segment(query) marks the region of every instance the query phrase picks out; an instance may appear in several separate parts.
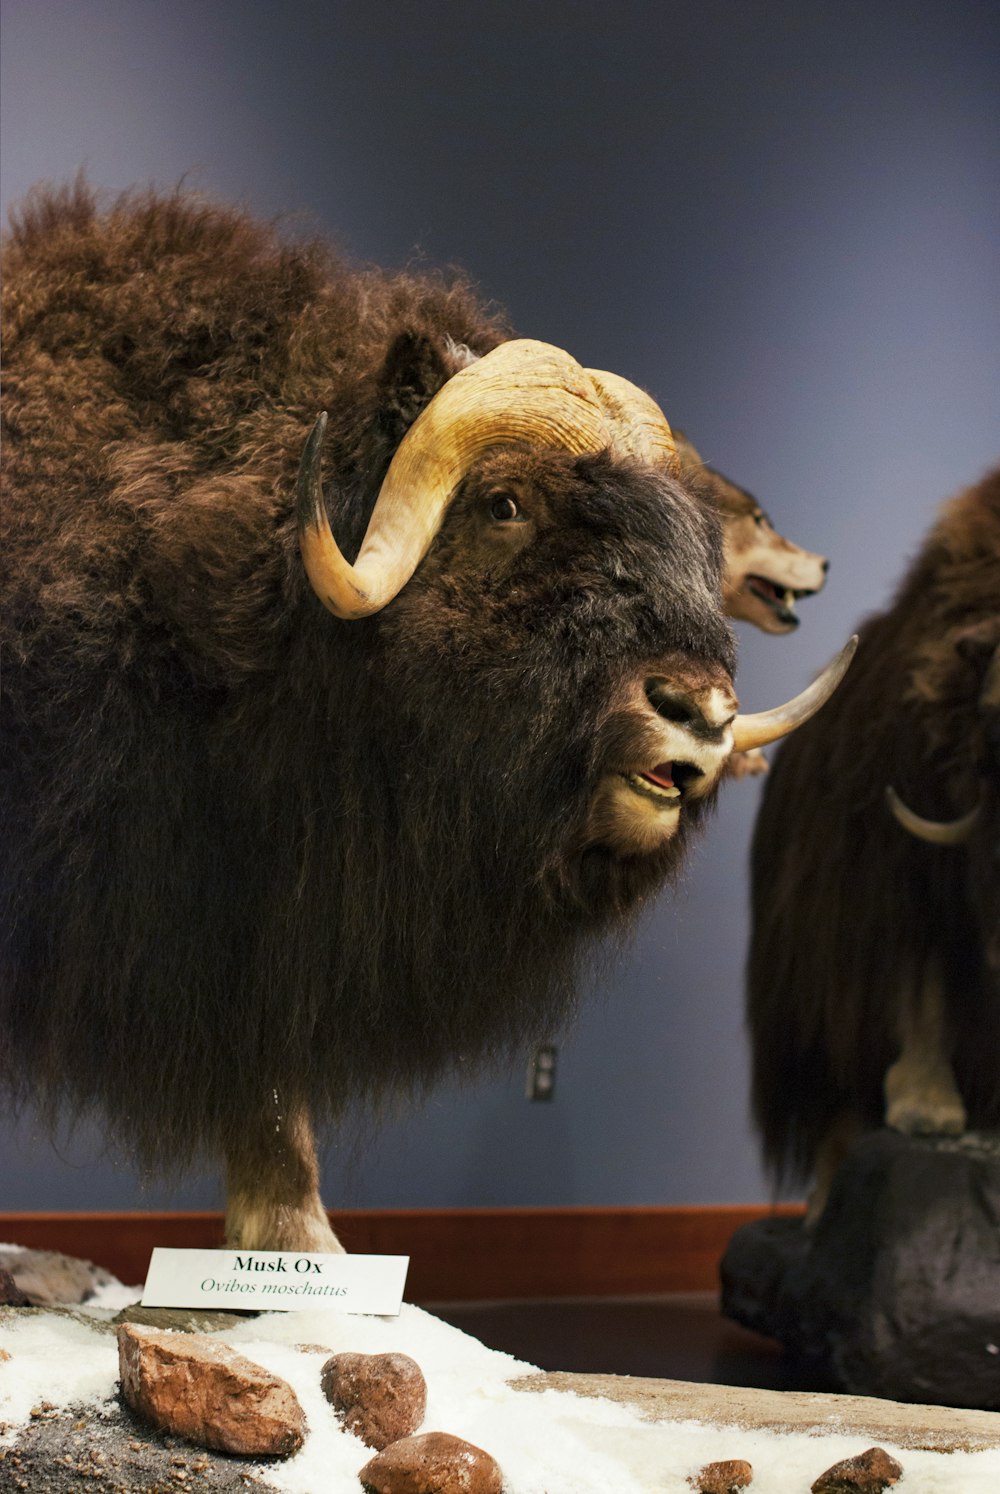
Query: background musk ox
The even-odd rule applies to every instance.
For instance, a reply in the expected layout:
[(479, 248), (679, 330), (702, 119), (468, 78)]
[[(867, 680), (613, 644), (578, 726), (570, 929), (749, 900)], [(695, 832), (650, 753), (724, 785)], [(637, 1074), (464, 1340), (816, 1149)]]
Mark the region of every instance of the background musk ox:
[[(616, 930), (670, 874), (706, 810), (730, 751), (771, 739), (789, 722), (734, 717), (732, 638), (718, 601), (722, 555), (718, 521), (679, 484), (670, 431), (648, 396), (539, 344), (518, 343), (461, 281), (350, 271), (322, 247), (289, 245), (236, 212), (179, 197), (129, 196), (106, 213), (83, 188), (34, 196), (11, 232), (6, 269), (5, 630), (2, 1068), (14, 1095), (105, 1114), (113, 1132), (151, 1166), (177, 1169), (199, 1151), (226, 1156), (229, 1241), (250, 1247), (337, 1248), (318, 1197), (310, 1121), (466, 1069), (551, 1031), (571, 1007), (575, 970), (589, 940)], [(400, 530), (413, 552), (400, 570)]]
[[(906, 1132), (949, 1132), (1000, 1124), (1000, 471), (946, 505), (889, 610), (869, 620), (861, 631), (857, 661), (827, 711), (781, 747), (774, 760), (755, 832), (753, 851), (753, 934), (749, 968), (749, 1015), (754, 1057), (754, 1104), (767, 1158), (775, 1168), (804, 1176), (816, 1167), (818, 1207), (846, 1143), (859, 1127), (887, 1123)], [(910, 812), (898, 824), (885, 800), (889, 784)]]

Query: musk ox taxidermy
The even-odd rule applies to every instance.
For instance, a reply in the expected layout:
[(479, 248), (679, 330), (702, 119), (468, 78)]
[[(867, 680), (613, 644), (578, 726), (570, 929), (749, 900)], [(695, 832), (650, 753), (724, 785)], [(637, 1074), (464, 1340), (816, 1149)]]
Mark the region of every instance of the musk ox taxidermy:
[(754, 1104), (767, 1158), (779, 1172), (816, 1177), (815, 1213), (852, 1134), (883, 1123), (908, 1133), (953, 1133), (1000, 1123), (1000, 471), (947, 504), (889, 608), (862, 627), (857, 662), (821, 720), (785, 742), (775, 757), (756, 826), (753, 850), (753, 925), (748, 998), (754, 1069)]
[(55, 1114), (96, 1112), (149, 1167), (179, 1168), (200, 1152), (226, 1160), (228, 1241), (244, 1247), (338, 1249), (318, 1195), (312, 1124), (520, 1048), (565, 1016), (587, 942), (616, 929), (669, 877), (709, 806), (729, 753), (774, 739), (809, 714), (832, 687), (833, 671), (785, 709), (736, 717), (731, 634), (720, 603), (721, 537), (717, 519), (683, 487), (668, 422), (648, 395), (545, 344), (515, 339), (461, 280), (350, 269), (322, 246), (290, 243), (236, 211), (177, 195), (131, 194), (105, 210), (84, 187), (34, 195), (12, 226), (6, 260), (5, 514), (2, 1063), (6, 1087)]

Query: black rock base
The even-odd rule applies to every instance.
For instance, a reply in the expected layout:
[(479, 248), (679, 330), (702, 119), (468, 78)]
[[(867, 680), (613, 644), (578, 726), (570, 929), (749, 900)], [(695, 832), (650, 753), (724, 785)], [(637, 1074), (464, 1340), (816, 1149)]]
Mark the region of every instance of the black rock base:
[(837, 1175), (824, 1214), (811, 1231), (798, 1219), (774, 1218), (746, 1226), (735, 1234), (721, 1264), (723, 1312), (741, 1324), (778, 1339), (795, 1355), (822, 1363), (844, 1390), (854, 1394), (989, 1410), (1000, 1410), (1000, 1133), (977, 1133), (958, 1138), (914, 1138), (882, 1130), (865, 1136), (854, 1146)]

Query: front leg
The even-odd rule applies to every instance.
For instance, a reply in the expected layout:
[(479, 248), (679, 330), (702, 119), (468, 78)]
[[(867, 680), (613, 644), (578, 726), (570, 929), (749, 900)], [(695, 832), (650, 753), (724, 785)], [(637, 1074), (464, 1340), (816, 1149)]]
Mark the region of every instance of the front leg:
[(952, 1071), (950, 1034), (941, 980), (938, 971), (928, 971), (924, 975), (911, 1010), (904, 1017), (901, 1055), (885, 1074), (886, 1125), (909, 1135), (940, 1134), (959, 1135), (966, 1130), (967, 1114)]
[(225, 1242), (228, 1248), (314, 1252), (343, 1252), (343, 1247), (332, 1230), (319, 1193), (319, 1172), (312, 1128), (305, 1108), (283, 1114), (276, 1097), (273, 1111), (226, 1152), (227, 1200), (225, 1222)]

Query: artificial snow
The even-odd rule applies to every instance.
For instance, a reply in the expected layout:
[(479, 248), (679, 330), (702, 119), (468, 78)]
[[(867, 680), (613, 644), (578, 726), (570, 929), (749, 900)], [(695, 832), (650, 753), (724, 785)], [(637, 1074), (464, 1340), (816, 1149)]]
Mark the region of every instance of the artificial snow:
[[(800, 1494), (832, 1463), (863, 1451), (873, 1439), (844, 1433), (779, 1433), (691, 1421), (651, 1422), (629, 1406), (559, 1390), (517, 1391), (515, 1381), (535, 1368), (494, 1350), (422, 1310), (406, 1304), (398, 1318), (378, 1318), (317, 1311), (260, 1315), (212, 1335), (290, 1382), (310, 1422), (304, 1447), (294, 1458), (254, 1469), (285, 1494), (359, 1494), (358, 1472), (372, 1451), (342, 1427), (320, 1390), (320, 1369), (327, 1353), (406, 1352), (420, 1364), (428, 1385), (427, 1414), (421, 1431), (444, 1431), (479, 1445), (496, 1459), (504, 1473), (504, 1494), (690, 1494), (689, 1477), (707, 1462), (743, 1457), (754, 1466), (752, 1494)], [(11, 1442), (41, 1401), (57, 1407), (111, 1403), (117, 1394), (118, 1360), (116, 1338), (74, 1318), (40, 1312), (13, 1316), (0, 1324), (0, 1344), (12, 1357), (0, 1365), (0, 1420), (7, 1425), (0, 1442)], [(899, 1494), (994, 1494), (1000, 1486), (1000, 1450), (942, 1453), (879, 1443), (904, 1466)], [(94, 1317), (109, 1318), (115, 1303), (89, 1309)]]
[(117, 1393), (118, 1363), (117, 1341), (113, 1334), (98, 1334), (84, 1322), (36, 1309), (0, 1323), (0, 1346), (10, 1354), (10, 1360), (0, 1362), (0, 1423), (7, 1424), (0, 1432), (0, 1446), (13, 1441), (17, 1429), (29, 1420), (31, 1409), (45, 1403), (61, 1408), (70, 1405), (100, 1404), (113, 1399)]

